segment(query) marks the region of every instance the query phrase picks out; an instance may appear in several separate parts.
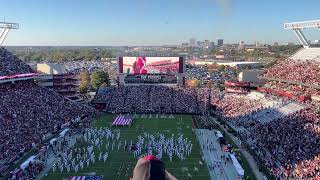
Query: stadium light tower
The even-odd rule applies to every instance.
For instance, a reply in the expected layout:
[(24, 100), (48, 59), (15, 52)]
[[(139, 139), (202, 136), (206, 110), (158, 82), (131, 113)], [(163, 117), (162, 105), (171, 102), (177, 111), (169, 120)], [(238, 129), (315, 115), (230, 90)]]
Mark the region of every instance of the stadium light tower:
[(20, 24), (16, 23), (0, 22), (0, 47), (1, 47), (7, 35), (11, 29), (19, 29), (19, 25)]
[(304, 35), (302, 31), (302, 29), (309, 28), (320, 28), (320, 20), (314, 20), (310, 21), (297, 22), (289, 23), (285, 23), (284, 25), (284, 29), (292, 29), (298, 38), (299, 40), (305, 48), (309, 48), (310, 46), (309, 41), (307, 39)]

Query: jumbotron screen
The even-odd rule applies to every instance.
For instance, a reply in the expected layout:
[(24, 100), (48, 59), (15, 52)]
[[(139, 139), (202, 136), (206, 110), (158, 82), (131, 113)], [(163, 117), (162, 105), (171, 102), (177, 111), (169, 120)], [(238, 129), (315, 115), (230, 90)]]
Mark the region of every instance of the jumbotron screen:
[(183, 66), (180, 65), (181, 62), (179, 57), (122, 57), (122, 62), (120, 60), (119, 64), (121, 67), (121, 62), (122, 64), (122, 69), (120, 68), (123, 72), (123, 73), (130, 74), (136, 74), (134, 75), (143, 74), (176, 74), (180, 73), (179, 68)]

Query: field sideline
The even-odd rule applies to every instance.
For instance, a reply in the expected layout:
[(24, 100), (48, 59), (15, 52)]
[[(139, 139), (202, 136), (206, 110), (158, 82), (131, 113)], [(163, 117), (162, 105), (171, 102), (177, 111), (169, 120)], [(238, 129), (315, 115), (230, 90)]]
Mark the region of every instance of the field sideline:
[[(129, 143), (130, 139), (136, 142), (138, 135), (143, 135), (144, 132), (156, 135), (158, 132), (163, 134), (167, 137), (171, 137), (172, 133), (176, 137), (181, 134), (186, 138), (192, 141), (193, 145), (192, 154), (186, 160), (182, 161), (177, 157), (175, 155), (171, 163), (168, 156), (164, 155), (162, 159), (165, 162), (167, 170), (179, 179), (188, 179), (187, 172), (183, 172), (182, 169), (188, 169), (188, 172), (192, 175), (192, 179), (199, 180), (205, 180), (210, 179), (208, 169), (206, 165), (200, 166), (199, 161), (201, 160), (200, 149), (198, 142), (192, 132), (192, 117), (189, 115), (174, 115), (174, 118), (142, 118), (140, 117), (135, 119), (133, 125), (130, 127), (123, 127), (119, 128), (115, 127), (111, 127), (111, 129), (120, 129), (121, 133), (121, 139), (126, 139)], [(115, 150), (109, 152), (109, 157), (106, 163), (97, 160), (95, 164), (90, 164), (89, 167), (82, 170), (75, 174), (72, 170), (68, 174), (64, 169), (64, 172), (60, 173), (59, 167), (54, 174), (51, 169), (47, 176), (42, 179), (52, 180), (63, 179), (68, 179), (72, 176), (78, 175), (79, 176), (84, 176), (94, 172), (98, 175), (102, 175), (106, 179), (119, 179), (124, 180), (129, 179), (132, 175), (133, 169), (137, 161), (133, 154), (128, 152)], [(109, 127), (113, 120), (114, 115), (106, 115), (97, 120), (93, 123), (93, 127)], [(88, 146), (81, 141), (76, 143), (75, 147), (86, 147)], [(196, 173), (193, 171), (196, 166), (200, 170)], [(121, 173), (119, 170), (120, 166), (122, 168)]]

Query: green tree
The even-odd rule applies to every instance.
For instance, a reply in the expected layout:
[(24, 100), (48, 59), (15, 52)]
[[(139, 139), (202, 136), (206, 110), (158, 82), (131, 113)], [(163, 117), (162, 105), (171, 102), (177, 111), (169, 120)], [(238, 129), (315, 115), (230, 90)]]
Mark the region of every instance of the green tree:
[(80, 73), (80, 80), (81, 82), (80, 87), (79, 91), (80, 89), (80, 93), (86, 93), (88, 91), (91, 84), (91, 82), (90, 73), (88, 71), (84, 71)]
[(81, 82), (85, 82), (90, 83), (91, 79), (90, 77), (90, 73), (88, 71), (84, 71), (80, 73), (80, 78)]
[(80, 93), (87, 93), (89, 89), (89, 83), (87, 82), (82, 82), (79, 88)]
[(104, 85), (108, 86), (110, 85), (109, 74), (106, 72), (101, 70), (97, 70), (99, 71), (96, 71), (92, 74), (91, 79), (92, 86), (94, 90), (97, 90), (99, 86), (103, 85), (101, 84), (106, 84)]

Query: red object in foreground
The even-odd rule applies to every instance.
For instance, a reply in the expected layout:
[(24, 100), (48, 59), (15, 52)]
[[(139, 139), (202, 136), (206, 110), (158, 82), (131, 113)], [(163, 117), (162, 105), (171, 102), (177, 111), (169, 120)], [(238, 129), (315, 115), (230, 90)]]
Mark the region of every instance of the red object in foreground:
[(144, 159), (147, 160), (155, 160), (159, 161), (159, 160), (156, 156), (152, 155), (148, 155), (150, 156), (145, 156)]

